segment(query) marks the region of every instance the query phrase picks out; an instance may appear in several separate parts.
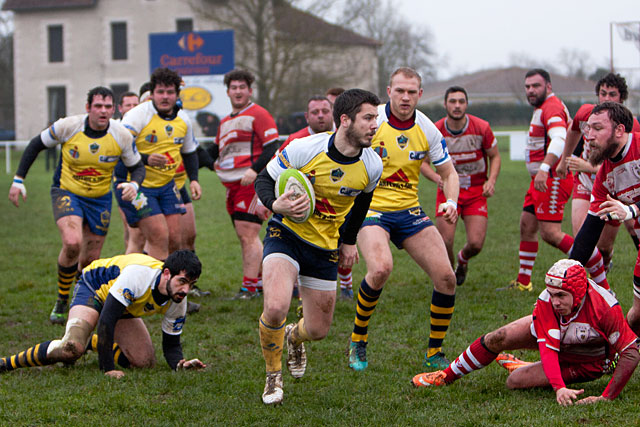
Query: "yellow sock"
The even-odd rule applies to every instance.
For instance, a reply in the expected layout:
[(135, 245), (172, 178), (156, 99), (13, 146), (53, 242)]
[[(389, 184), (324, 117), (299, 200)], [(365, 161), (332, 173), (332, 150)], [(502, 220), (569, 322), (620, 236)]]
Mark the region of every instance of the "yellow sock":
[(267, 325), (262, 315), (259, 321), (259, 329), (260, 341), (263, 355), (266, 365), (266, 372), (272, 372), (281, 371), (282, 367), (282, 356), (284, 340), (284, 327), (286, 319), (282, 321), (279, 325)]
[(306, 319), (302, 318), (293, 330), (291, 335), (293, 341), (296, 346), (303, 342), (312, 340), (307, 331), (305, 325), (305, 320)]

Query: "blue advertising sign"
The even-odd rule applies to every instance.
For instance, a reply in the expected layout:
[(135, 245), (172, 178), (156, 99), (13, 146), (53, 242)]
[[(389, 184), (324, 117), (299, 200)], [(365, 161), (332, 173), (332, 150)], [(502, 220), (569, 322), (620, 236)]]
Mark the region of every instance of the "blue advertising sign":
[(149, 33), (150, 72), (159, 67), (164, 67), (174, 70), (183, 76), (188, 75), (201, 75), (224, 74), (234, 68), (234, 42), (232, 29), (223, 31), (184, 32), (176, 33)]

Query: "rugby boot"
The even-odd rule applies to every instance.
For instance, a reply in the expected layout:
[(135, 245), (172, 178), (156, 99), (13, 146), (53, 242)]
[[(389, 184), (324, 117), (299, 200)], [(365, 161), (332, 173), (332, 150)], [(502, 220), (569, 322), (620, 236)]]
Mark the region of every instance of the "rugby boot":
[(495, 289), (498, 291), (516, 290), (532, 292), (533, 288), (531, 283), (525, 285), (521, 283), (516, 280), (512, 280), (509, 284), (508, 286)]
[(201, 289), (197, 286), (193, 286), (193, 288), (189, 291), (189, 295), (195, 297), (205, 297), (211, 295), (211, 293), (212, 292)]
[(468, 264), (466, 264), (458, 263), (457, 267), (455, 271), (456, 281), (456, 285), (459, 286), (463, 284), (466, 279), (468, 267)]
[(344, 300), (352, 300), (354, 296), (354, 294), (352, 288), (341, 288), (340, 298)]
[(267, 373), (265, 387), (262, 396), (262, 400), (264, 404), (269, 405), (277, 405), (282, 403), (283, 399), (283, 380), (281, 371), (275, 371), (277, 372)]
[(446, 386), (446, 375), (444, 371), (440, 370), (439, 371), (424, 373), (414, 376), (412, 380), (412, 384), (416, 387)]
[(524, 366), (531, 364), (533, 362), (528, 362), (517, 359), (514, 355), (507, 353), (501, 353), (495, 358), (496, 362), (502, 367), (506, 369), (511, 373), (517, 369)]
[(429, 357), (425, 353), (425, 358), (423, 366), (427, 368), (439, 370), (443, 370), (449, 366), (451, 362), (446, 358), (443, 352), (439, 352)]
[(68, 310), (68, 302), (65, 300), (58, 299), (55, 304), (53, 309), (50, 314), (49, 319), (52, 324), (57, 324), (64, 325), (66, 321), (66, 314)]
[(349, 349), (349, 367), (356, 371), (362, 371), (367, 368), (368, 364), (366, 352), (367, 341), (359, 341), (357, 342), (351, 342)]
[(285, 341), (287, 345), (287, 367), (292, 377), (297, 379), (302, 377), (306, 370), (307, 360), (306, 351), (303, 342), (296, 346), (292, 339), (292, 332), (295, 326), (294, 324), (288, 324), (285, 328)]

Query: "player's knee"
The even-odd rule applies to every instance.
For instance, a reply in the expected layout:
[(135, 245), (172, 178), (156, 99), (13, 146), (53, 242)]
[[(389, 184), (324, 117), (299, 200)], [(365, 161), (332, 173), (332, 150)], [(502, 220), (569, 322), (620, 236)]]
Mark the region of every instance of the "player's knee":
[(288, 305), (282, 302), (274, 301), (270, 301), (264, 300), (264, 306), (263, 315), (265, 320), (267, 324), (272, 325), (277, 325), (281, 323), (286, 318), (288, 311)]
[(156, 363), (155, 355), (151, 352), (147, 352), (136, 356), (128, 356), (131, 368), (151, 368), (155, 367)]
[(474, 256), (478, 255), (481, 251), (483, 246), (483, 241), (468, 241), (467, 251), (470, 256)]
[(501, 352), (504, 348), (504, 344), (506, 340), (507, 336), (507, 331), (505, 327), (502, 327), (498, 329), (485, 335), (484, 339), (484, 343), (487, 348), (491, 351), (495, 353)]
[(438, 278), (433, 278), (434, 285), (434, 289), (440, 293), (451, 294), (455, 293), (456, 287), (456, 278), (454, 273), (452, 269), (449, 269), (445, 274)]
[(517, 370), (515, 371), (509, 375), (506, 381), (506, 387), (510, 390), (527, 388), (526, 384), (523, 380), (524, 377), (517, 372)]
[(65, 256), (70, 259), (76, 259), (79, 257), (81, 248), (81, 241), (73, 237), (69, 238), (64, 238), (62, 242), (63, 246), (62, 250)]
[(368, 273), (368, 275), (371, 280), (370, 286), (371, 285), (377, 288), (381, 288), (389, 277), (393, 269), (393, 263), (385, 260), (381, 260), (374, 265), (372, 269)]

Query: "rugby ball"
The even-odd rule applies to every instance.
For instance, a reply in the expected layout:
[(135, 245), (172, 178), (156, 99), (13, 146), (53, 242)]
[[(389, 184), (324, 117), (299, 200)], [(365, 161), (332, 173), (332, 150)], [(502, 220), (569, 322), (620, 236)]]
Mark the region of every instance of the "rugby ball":
[(304, 218), (295, 218), (287, 216), (290, 221), (297, 223), (302, 223), (308, 220), (314, 211), (315, 207), (315, 195), (313, 187), (305, 174), (296, 169), (288, 169), (279, 175), (275, 187), (275, 194), (277, 198), (293, 188), (294, 193), (289, 199), (294, 200), (302, 196), (306, 193), (310, 201), (308, 210), (305, 213)]

